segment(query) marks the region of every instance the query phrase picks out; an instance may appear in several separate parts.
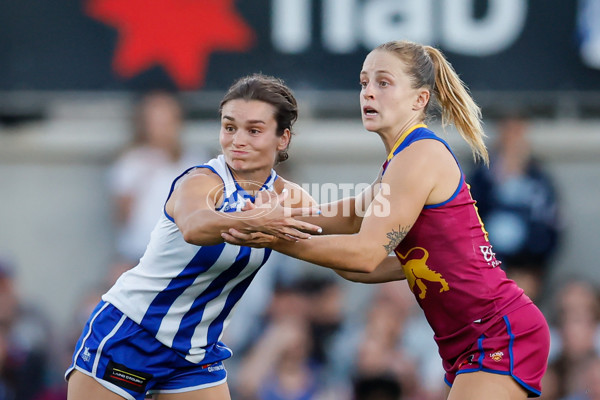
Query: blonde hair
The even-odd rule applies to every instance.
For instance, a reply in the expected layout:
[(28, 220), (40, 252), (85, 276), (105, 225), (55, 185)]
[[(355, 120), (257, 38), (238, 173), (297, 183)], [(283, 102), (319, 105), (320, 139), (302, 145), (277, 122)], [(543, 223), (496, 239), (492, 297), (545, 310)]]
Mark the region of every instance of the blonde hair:
[[(483, 139), (485, 135), (482, 127), (481, 110), (471, 96), (468, 89), (450, 64), (439, 50), (433, 47), (407, 41), (390, 41), (379, 46), (374, 50), (382, 50), (394, 53), (407, 65), (406, 73), (412, 78), (414, 88), (428, 88), (432, 93), (440, 107), (443, 127), (453, 124), (465, 141), (469, 144), (475, 159), (480, 158), (487, 164), (489, 163), (489, 156)], [(424, 111), (427, 115), (428, 106)]]

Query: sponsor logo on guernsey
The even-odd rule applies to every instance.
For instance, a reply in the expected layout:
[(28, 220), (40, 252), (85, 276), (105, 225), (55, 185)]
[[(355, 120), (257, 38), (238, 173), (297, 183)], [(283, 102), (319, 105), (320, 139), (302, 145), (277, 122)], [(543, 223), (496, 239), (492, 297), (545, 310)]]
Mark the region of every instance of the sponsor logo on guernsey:
[[(416, 294), (415, 290), (419, 290), (418, 297), (423, 300), (426, 296), (428, 287), (435, 282), (442, 286), (439, 290), (440, 293), (450, 290), (450, 288), (447, 282), (440, 273), (438, 273), (433, 270), (426, 264), (429, 257), (429, 252), (425, 249), (421, 247), (415, 247), (410, 249), (407, 253), (403, 255), (398, 252), (396, 252), (402, 263), (402, 266), (411, 290)], [(423, 255), (421, 258), (415, 258), (407, 259), (411, 253), (416, 250), (422, 251)]]
[(492, 249), (492, 246), (488, 245), (484, 245), (486, 246), (479, 246), (482, 254), (486, 263), (493, 268), (497, 267), (502, 263), (495, 258), (495, 254)]
[(499, 362), (503, 359), (504, 353), (501, 351), (497, 351), (495, 352), (490, 354), (490, 356), (494, 361)]

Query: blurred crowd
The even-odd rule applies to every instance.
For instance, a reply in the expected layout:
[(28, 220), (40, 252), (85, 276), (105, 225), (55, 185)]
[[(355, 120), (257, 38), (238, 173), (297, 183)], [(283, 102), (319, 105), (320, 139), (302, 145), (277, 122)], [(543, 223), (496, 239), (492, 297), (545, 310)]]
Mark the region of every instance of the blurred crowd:
[[(234, 350), (234, 356), (226, 361), (232, 398), (242, 400), (442, 400), (445, 396), (443, 372), (432, 333), (405, 281), (370, 286), (347, 282), (331, 271), (276, 254), (262, 268), (239, 305), (223, 340)], [(115, 262), (107, 268), (104, 281), (86, 290), (70, 320), (69, 329), (58, 330), (15, 290), (15, 277), (19, 266), (0, 258), (0, 400), (66, 400), (66, 386), (63, 376), (76, 341), (88, 316), (100, 297), (114, 282), (122, 271), (132, 267), (142, 254), (172, 179), (190, 165), (207, 160), (214, 154), (190, 154), (182, 147), (180, 131), (185, 116), (176, 98), (166, 93), (153, 93), (141, 99), (136, 113), (131, 145), (122, 152), (108, 171), (107, 187), (114, 199), (115, 221)], [(562, 233), (558, 192), (542, 162), (534, 157), (527, 139), (527, 120), (519, 116), (511, 116), (500, 122), (489, 168), (474, 168), (468, 180), (503, 268), (536, 303), (544, 293), (546, 279)], [(564, 281), (546, 311), (552, 330), (552, 344), (548, 371), (544, 381), (543, 400), (600, 400), (600, 290), (585, 278)]]
[[(289, 263), (282, 255), (265, 265), (234, 318), (224, 339), (234, 350), (234, 356), (226, 362), (233, 399), (245, 400), (413, 400), (440, 400), (445, 398), (443, 373), (431, 331), (404, 281), (356, 288), (327, 271), (312, 273), (316, 266)], [(14, 291), (13, 265), (3, 260), (0, 266), (0, 400), (66, 400), (66, 386), (62, 375), (69, 363), (72, 350), (87, 316), (110, 283), (109, 276), (104, 284), (90, 290), (80, 302), (77, 311), (71, 318), (70, 335), (55, 337), (48, 321)], [(565, 282), (556, 295), (549, 319), (552, 335), (552, 344), (548, 370), (544, 379), (542, 400), (600, 400), (600, 299), (598, 289), (587, 280), (574, 278)], [(288, 269), (297, 271), (294, 279), (280, 279), (273, 275), (283, 274)], [(273, 284), (266, 288), (262, 279)]]

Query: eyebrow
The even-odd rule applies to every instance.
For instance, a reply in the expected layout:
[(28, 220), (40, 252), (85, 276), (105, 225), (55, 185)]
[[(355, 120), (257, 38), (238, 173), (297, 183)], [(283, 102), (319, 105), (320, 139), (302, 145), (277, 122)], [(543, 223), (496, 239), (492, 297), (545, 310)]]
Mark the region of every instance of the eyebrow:
[(265, 124), (267, 123), (261, 120), (250, 120), (246, 122), (249, 124)]
[[(384, 74), (393, 75), (393, 73), (387, 70), (377, 70), (376, 69), (375, 74)], [(360, 72), (360, 75), (364, 75), (368, 73), (368, 72), (363, 70), (363, 71)]]
[[(245, 122), (249, 124), (261, 124), (265, 125), (267, 123), (261, 120), (249, 120)], [(235, 118), (227, 115), (223, 115), (222, 118), (231, 121), (235, 122)]]

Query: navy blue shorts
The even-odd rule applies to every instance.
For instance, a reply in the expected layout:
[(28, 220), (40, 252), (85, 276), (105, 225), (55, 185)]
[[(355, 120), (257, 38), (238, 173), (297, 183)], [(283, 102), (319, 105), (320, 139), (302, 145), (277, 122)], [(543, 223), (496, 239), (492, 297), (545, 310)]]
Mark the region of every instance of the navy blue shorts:
[(111, 304), (102, 301), (96, 308), (85, 326), (76, 346), (71, 365), (65, 373), (66, 378), (75, 369), (93, 378), (109, 390), (127, 399), (134, 400), (143, 400), (147, 393), (174, 393), (192, 391), (214, 386), (227, 382), (227, 373), (221, 361), (206, 365), (192, 363), (170, 348), (162, 344), (140, 326), (126, 316)]

